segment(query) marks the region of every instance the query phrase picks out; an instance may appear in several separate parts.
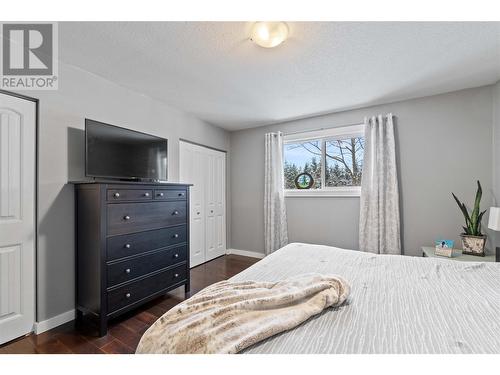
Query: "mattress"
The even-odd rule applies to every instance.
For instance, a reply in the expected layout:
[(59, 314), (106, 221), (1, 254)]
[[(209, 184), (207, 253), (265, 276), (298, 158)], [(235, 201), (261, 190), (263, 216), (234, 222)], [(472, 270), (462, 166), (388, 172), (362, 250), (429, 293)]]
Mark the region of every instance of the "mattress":
[(351, 284), (351, 294), (347, 302), (340, 307), (326, 310), (294, 329), (275, 336), (246, 349), (243, 353), (500, 353), (500, 263), (470, 262), (458, 262), (446, 259), (388, 255), (377, 255), (327, 246), (293, 243), (275, 252), (231, 279), (235, 281), (253, 280), (262, 281), (275, 281), (302, 273), (315, 272), (341, 275)]

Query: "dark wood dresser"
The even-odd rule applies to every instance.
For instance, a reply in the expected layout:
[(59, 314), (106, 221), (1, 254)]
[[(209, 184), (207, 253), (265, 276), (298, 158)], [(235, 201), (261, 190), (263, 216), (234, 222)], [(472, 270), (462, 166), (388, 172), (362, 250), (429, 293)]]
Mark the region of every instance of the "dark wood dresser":
[(183, 284), (187, 293), (190, 287), (189, 268), (189, 185), (180, 184), (126, 183), (115, 182), (111, 183), (76, 183), (77, 238), (76, 277), (77, 320), (81, 321), (83, 315), (95, 318), (98, 322), (101, 337), (107, 333), (107, 325), (109, 320)]

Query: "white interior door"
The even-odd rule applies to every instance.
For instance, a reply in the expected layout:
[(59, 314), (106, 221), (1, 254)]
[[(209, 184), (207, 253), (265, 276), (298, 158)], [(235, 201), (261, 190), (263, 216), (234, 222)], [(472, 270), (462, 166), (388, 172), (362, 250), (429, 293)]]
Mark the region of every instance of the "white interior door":
[(216, 240), (215, 235), (216, 225), (215, 220), (216, 218), (215, 211), (215, 156), (208, 149), (206, 151), (207, 173), (205, 183), (206, 211), (206, 260), (215, 259), (214, 253), (216, 246)]
[(206, 181), (208, 185), (206, 190), (207, 202), (207, 217), (206, 234), (207, 238), (206, 255), (207, 260), (213, 259), (226, 253), (226, 233), (225, 210), (225, 153), (213, 150), (208, 150), (207, 160), (209, 164), (207, 170), (209, 174)]
[(180, 141), (180, 181), (192, 184), (190, 199), (190, 251), (190, 266), (193, 267), (226, 253), (225, 206), (225, 153), (213, 150), (200, 146)]
[(36, 106), (34, 102), (0, 93), (0, 344), (29, 333), (33, 330), (35, 315), (35, 166)]
[(204, 176), (206, 172), (204, 166), (204, 155), (194, 148), (194, 145), (184, 142), (180, 142), (180, 181), (193, 184), (190, 190), (190, 267), (194, 267), (205, 262), (205, 231), (204, 186)]

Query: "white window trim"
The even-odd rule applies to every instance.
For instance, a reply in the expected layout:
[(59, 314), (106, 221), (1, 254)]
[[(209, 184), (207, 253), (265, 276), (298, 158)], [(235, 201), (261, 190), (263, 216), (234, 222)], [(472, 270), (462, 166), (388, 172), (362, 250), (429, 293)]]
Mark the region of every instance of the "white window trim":
[(285, 197), (295, 198), (316, 197), (360, 197), (361, 193), (361, 186), (351, 186), (349, 187), (337, 187), (322, 189), (291, 189), (285, 190)]
[(343, 138), (364, 136), (365, 124), (359, 124), (357, 125), (352, 125), (334, 128), (323, 129), (290, 134), (284, 134), (284, 143), (293, 143), (299, 141), (307, 141), (316, 139), (329, 138)]
[[(326, 152), (324, 144), (328, 139), (349, 138), (364, 136), (365, 124), (360, 124), (358, 125), (352, 125), (334, 128), (323, 129), (290, 134), (284, 136), (284, 144), (294, 143), (301, 141), (308, 141), (318, 139), (322, 139), (322, 152)], [(298, 197), (302, 198), (307, 197), (360, 197), (361, 193), (361, 186), (344, 186), (340, 187), (331, 187), (319, 189), (285, 189), (285, 197), (289, 198)], [(324, 181), (322, 181), (322, 186), (325, 186)], [(322, 165), (323, 169), (326, 166)], [(324, 175), (322, 172), (322, 179)]]

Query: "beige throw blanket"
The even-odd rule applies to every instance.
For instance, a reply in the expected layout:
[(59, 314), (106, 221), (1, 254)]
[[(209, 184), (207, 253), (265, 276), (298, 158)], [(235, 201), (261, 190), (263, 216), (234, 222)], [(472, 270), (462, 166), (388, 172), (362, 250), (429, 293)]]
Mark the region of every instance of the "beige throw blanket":
[(240, 282), (223, 281), (213, 284), (170, 310), (159, 319), (145, 332), (138, 346), (136, 353), (165, 353), (176, 354), (187, 353), (236, 353), (254, 344), (272, 336), (295, 327), (329, 307), (338, 306), (344, 302), (349, 294), (350, 285), (340, 277), (315, 274), (307, 274), (277, 282), (258, 282), (254, 281)]

